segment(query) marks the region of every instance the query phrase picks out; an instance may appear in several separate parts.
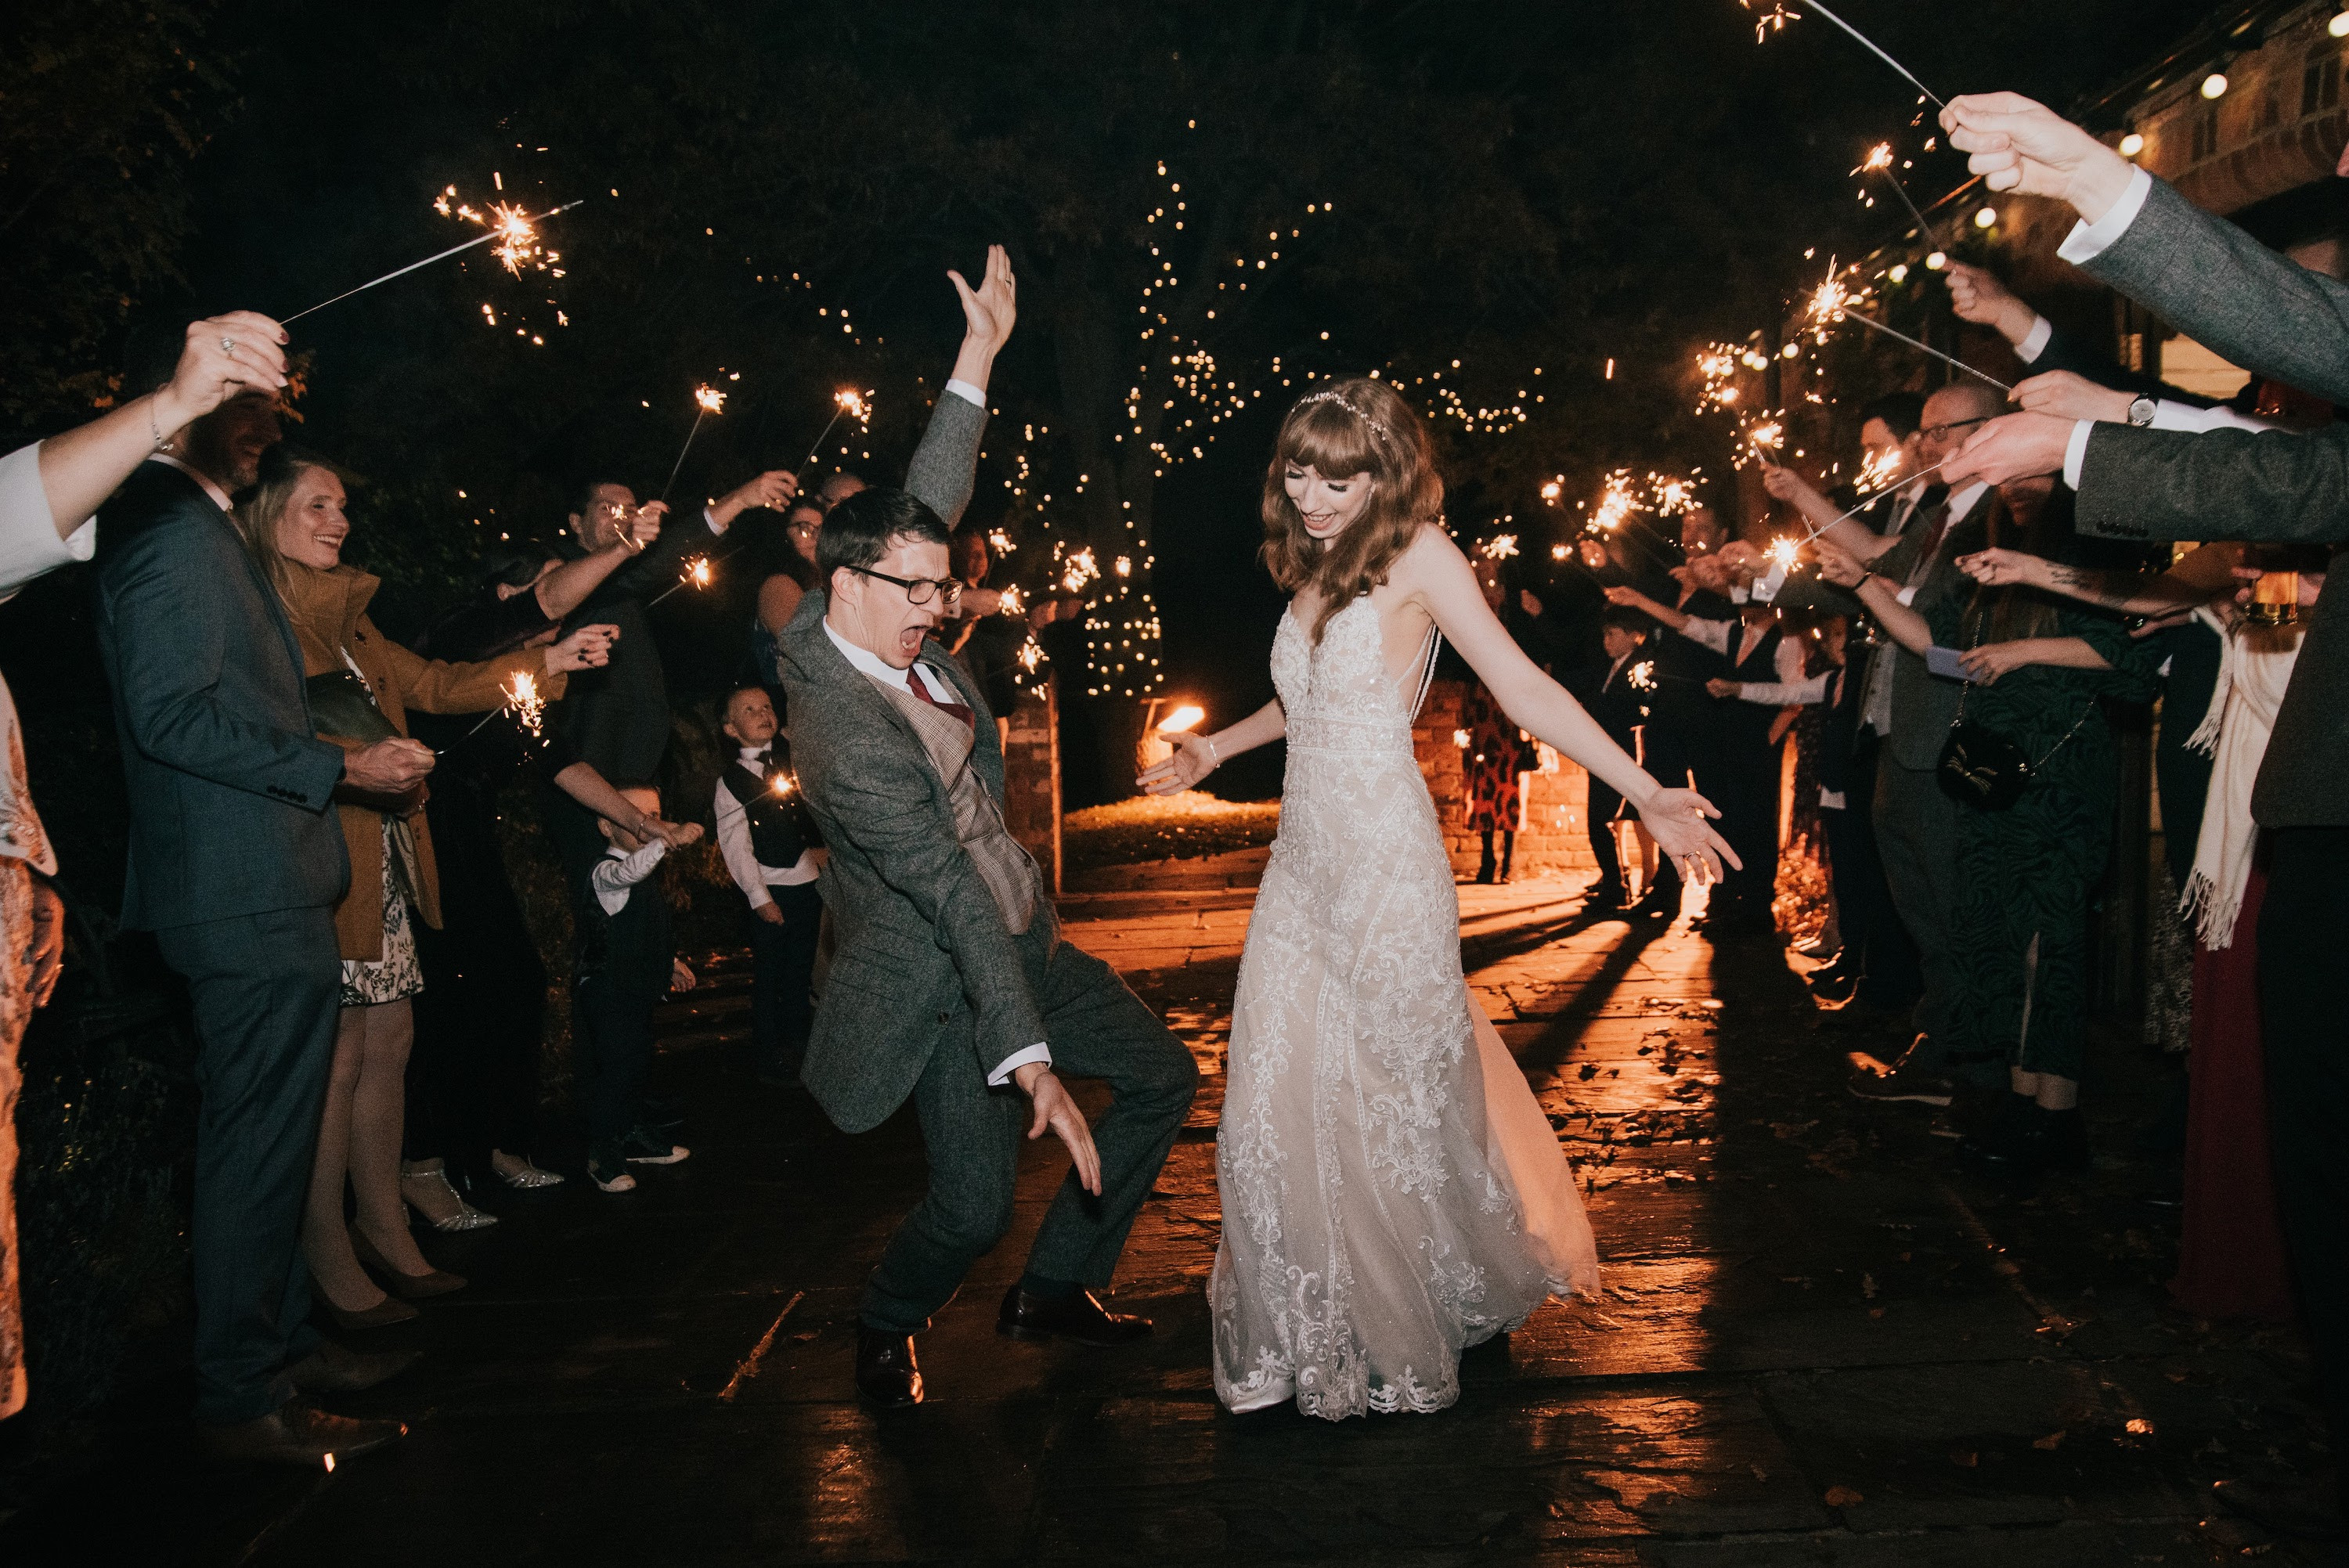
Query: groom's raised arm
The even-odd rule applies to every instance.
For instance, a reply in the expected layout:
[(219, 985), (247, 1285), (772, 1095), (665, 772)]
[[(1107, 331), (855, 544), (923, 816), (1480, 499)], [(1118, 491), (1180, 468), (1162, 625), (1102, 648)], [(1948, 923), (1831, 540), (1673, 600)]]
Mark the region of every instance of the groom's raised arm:
[(803, 787), (819, 812), (864, 854), (883, 882), (907, 900), (933, 927), (951, 957), (977, 1016), (975, 1044), (980, 1068), (991, 1080), (1012, 1057), (1028, 1052), (1046, 1039), (1044, 1026), (1026, 982), (1024, 967), (995, 896), (941, 815), (931, 782), (901, 762), (866, 748), (829, 746), (814, 725), (802, 725), (793, 748)]

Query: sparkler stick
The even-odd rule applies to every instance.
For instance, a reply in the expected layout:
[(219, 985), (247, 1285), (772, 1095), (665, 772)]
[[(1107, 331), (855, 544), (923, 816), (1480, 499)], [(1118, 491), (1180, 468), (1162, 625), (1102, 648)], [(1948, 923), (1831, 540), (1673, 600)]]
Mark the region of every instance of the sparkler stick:
[(419, 269), (492, 241), (511, 244), (533, 232), (533, 224), (565, 212), (584, 203), (583, 198), (530, 218), (516, 211), (482, 235), (382, 275), (344, 293), (281, 319), (281, 325), (287, 325), (308, 315)]
[(843, 417), (854, 416), (862, 425), (869, 421), (871, 409), (862, 396), (851, 387), (834, 394), (835, 411), (812, 445), (810, 452), (795, 472), (801, 475), (817, 460), (825, 441)]
[(1891, 337), (1976, 378), (2002, 392), (2013, 395), (2013, 387), (1950, 355), (1857, 312), (1846, 312), (1844, 319), (1856, 320), (1879, 333)]
[(697, 555), (688, 562), (678, 582), (647, 602), (647, 608), (650, 608), (685, 586), (691, 585), (698, 589), (706, 587), (713, 580), (713, 562), (708, 555)]
[(1926, 86), (1901, 63), (1817, 0), (1797, 0), (1800, 4), (1828, 21), (1876, 56), (1913, 86), (1938, 108), (1946, 108), (1946, 101)]
[(665, 501), (704, 418), (712, 414), (721, 414), (726, 395), (702, 383), (696, 389), (697, 414), (684, 444), (661, 492), (661, 499)]
[[(492, 721), (511, 710), (514, 713), (522, 726), (534, 737), (543, 734), (544, 700), (538, 693), (535, 677), (526, 673), (517, 672), (503, 693), (506, 700), (488, 712), (461, 739), (468, 739), (477, 734)], [(444, 748), (434, 755), (445, 755), (451, 748)]]
[(1835, 524), (1853, 518), (1887, 494), (1892, 493), (1916, 480), (1921, 479), (1940, 469), (1950, 459), (1946, 458), (1940, 462), (1935, 463), (1867, 494), (1855, 507), (1812, 529), (1796, 542), (1796, 549), (1816, 539)]
[(1862, 167), (1862, 172), (1872, 171), (1881, 173), (1914, 222), (1920, 236), (1930, 243), (1936, 240), (1934, 229), (1910, 198), (1894, 168), (1890, 143), (1882, 143), (1873, 149)]

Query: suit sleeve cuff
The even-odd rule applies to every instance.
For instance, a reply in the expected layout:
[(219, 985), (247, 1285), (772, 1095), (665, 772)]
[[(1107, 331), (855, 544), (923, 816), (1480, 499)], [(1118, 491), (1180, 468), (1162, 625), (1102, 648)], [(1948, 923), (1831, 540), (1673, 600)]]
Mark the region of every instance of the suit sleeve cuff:
[(960, 397), (985, 411), (986, 404), (984, 392), (978, 387), (960, 378), (950, 378), (945, 387), (946, 391)]
[(2024, 365), (2033, 364), (2044, 351), (2053, 335), (2053, 324), (2044, 315), (2034, 315), (2033, 324), (2023, 340), (2014, 346), (2017, 356)]
[(2080, 420), (2075, 422), (2067, 442), (2063, 470), (2064, 483), (2076, 492), (2080, 488), (2086, 448), (2095, 426), (2095, 421)]
[(2111, 209), (2094, 223), (2077, 222), (2059, 247), (2059, 257), (2078, 266), (2097, 258), (2127, 232), (2145, 205), (2151, 190), (2151, 176), (2142, 167), (2134, 170), (2128, 185)]
[(1006, 1058), (990, 1073), (988, 1081), (989, 1087), (1000, 1087), (1009, 1082), (1017, 1068), (1033, 1063), (1041, 1063), (1049, 1068), (1052, 1059), (1047, 1044), (1040, 1042)]

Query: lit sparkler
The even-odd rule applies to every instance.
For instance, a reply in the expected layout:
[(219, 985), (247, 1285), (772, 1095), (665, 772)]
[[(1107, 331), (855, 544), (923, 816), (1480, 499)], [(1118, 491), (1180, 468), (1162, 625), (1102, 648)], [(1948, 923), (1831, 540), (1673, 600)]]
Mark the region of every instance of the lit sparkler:
[(1654, 510), (1660, 516), (1674, 516), (1686, 513), (1701, 504), (1696, 492), (1702, 480), (1698, 472), (1685, 478), (1664, 475), (1651, 471), (1648, 476)]
[(770, 789), (778, 798), (785, 798), (792, 794), (795, 788), (795, 779), (788, 772), (778, 772), (771, 781)]
[(1775, 464), (1777, 454), (1783, 450), (1785, 438), (1785, 428), (1783, 413), (1767, 413), (1748, 418), (1741, 421), (1741, 439), (1733, 461), (1741, 469), (1750, 459)]
[[(387, 273), (321, 303), (281, 318), (281, 324), (289, 324), (316, 311), (430, 264), (483, 244), (497, 244), (500, 260), (518, 273), (522, 262), (538, 255), (535, 224), (584, 204), (576, 200), (533, 217), (515, 208), (502, 206), (492, 209), (493, 217), (472, 214), (472, 221), (483, 223), (488, 232)], [(557, 259), (553, 253), (545, 253), (546, 262)]]
[(681, 570), (678, 581), (647, 603), (648, 608), (684, 587), (691, 586), (698, 590), (707, 588), (714, 577), (713, 562), (707, 555), (698, 555), (688, 559)]
[(1856, 476), (1856, 483), (1862, 490), (1877, 490), (1899, 480), (1905, 458), (1904, 449), (1897, 445), (1866, 453)]
[(1832, 262), (1827, 278), (1813, 291), (1806, 315), (1822, 333), (1843, 321), (1855, 321), (1879, 334), (1889, 336), (2010, 395), (2014, 388), (1951, 355), (1902, 333), (1855, 308), (1858, 298), (1843, 283)]
[(1934, 239), (1934, 231), (1908, 193), (1894, 167), (1894, 156), (1890, 143), (1885, 142), (1873, 147), (1860, 168), (1854, 170), (1854, 174), (1880, 173), (1915, 222), (1919, 234), (1929, 242)]
[(1644, 661), (1631, 666), (1628, 673), (1629, 683), (1634, 690), (1651, 693), (1658, 689), (1653, 661)]
[(1017, 616), (1025, 614), (1024, 597), (1020, 589), (1016, 584), (1005, 587), (1000, 593), (999, 613), (1007, 615)]
[[(1801, 5), (1829, 22), (1876, 56), (1939, 108), (1946, 108), (1945, 100), (1928, 88), (1902, 64), (1818, 0), (1798, 0)], [(1739, 0), (1742, 6), (1756, 16), (1756, 43), (1764, 41), (1770, 33), (1783, 31), (1788, 24), (1800, 18), (1778, 0)], [(1764, 2), (1770, 6), (1766, 13), (1757, 8)]]
[(1619, 469), (1608, 474), (1604, 481), (1601, 499), (1588, 526), (1588, 532), (1613, 534), (1636, 513), (1648, 509), (1634, 491), (1628, 469)]
[(812, 445), (810, 452), (800, 467), (801, 473), (815, 462), (831, 433), (843, 418), (854, 418), (862, 430), (868, 430), (872, 411), (867, 394), (861, 394), (853, 388), (841, 388), (833, 395), (834, 412)]
[(485, 715), (464, 737), (468, 740), (494, 719), (511, 711), (519, 724), (533, 737), (543, 736), (544, 700), (538, 690), (535, 677), (525, 672), (516, 672), (502, 693), (505, 700)]
[(1486, 542), (1480, 548), (1480, 552), (1486, 559), (1496, 561), (1515, 557), (1520, 554), (1517, 536), (1514, 534), (1500, 534)]
[(728, 395), (705, 384), (698, 384), (694, 394), (697, 412), (683, 446), (661, 492), (662, 499), (666, 500), (703, 420), (709, 416), (721, 414)]
[(1081, 592), (1086, 583), (1100, 577), (1101, 572), (1091, 548), (1087, 547), (1070, 555), (1065, 561), (1062, 580), (1064, 591), (1072, 594)]
[(1762, 553), (1772, 562), (1775, 569), (1782, 573), (1791, 572), (1795, 564), (1800, 545), (1793, 538), (1782, 536), (1772, 541)]
[(1713, 343), (1697, 356), (1697, 366), (1702, 381), (1696, 411), (1702, 413), (1713, 408), (1727, 409), (1736, 402), (1741, 393), (1733, 379), (1739, 364), (1739, 356), (1734, 345)]

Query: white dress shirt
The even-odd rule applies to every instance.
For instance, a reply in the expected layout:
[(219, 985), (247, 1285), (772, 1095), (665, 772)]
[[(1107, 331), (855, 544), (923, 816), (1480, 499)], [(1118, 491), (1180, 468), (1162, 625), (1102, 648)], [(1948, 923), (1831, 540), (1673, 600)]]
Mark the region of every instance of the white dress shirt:
[(665, 841), (657, 838), (648, 841), (635, 851), (623, 851), (616, 843), (608, 847), (605, 858), (597, 863), (591, 873), (591, 885), (599, 904), (607, 916), (616, 916), (627, 905), (634, 887), (652, 875), (668, 848)]
[[(756, 858), (747, 810), (722, 780), (715, 788), (716, 835), (723, 860), (731, 877), (755, 911), (772, 903), (770, 887), (802, 885), (816, 881), (823, 860), (822, 849), (807, 848), (790, 868), (768, 867)], [(739, 761), (756, 774), (763, 774), (771, 748), (742, 747), (739, 751)]]
[[(1732, 636), (1744, 624), (1742, 621), (1733, 622), (1690, 617), (1680, 634), (1742, 665), (1744, 659), (1732, 655)], [(1799, 640), (1783, 636), (1773, 658), (1782, 684), (1801, 681), (1806, 659)], [(1747, 657), (1769, 627), (1745, 628), (1749, 638), (1741, 638), (1738, 652)]]
[[(924, 690), (941, 702), (963, 703), (959, 694), (918, 661), (907, 669), (898, 669), (875, 655), (842, 636), (826, 618), (823, 627), (827, 635), (854, 668), (914, 696), (911, 680), (921, 679)], [(1053, 1060), (1047, 1044), (1040, 1042), (1007, 1057), (988, 1074), (988, 1086), (997, 1088), (1009, 1081), (1016, 1068), (1035, 1061), (1049, 1068)]]

